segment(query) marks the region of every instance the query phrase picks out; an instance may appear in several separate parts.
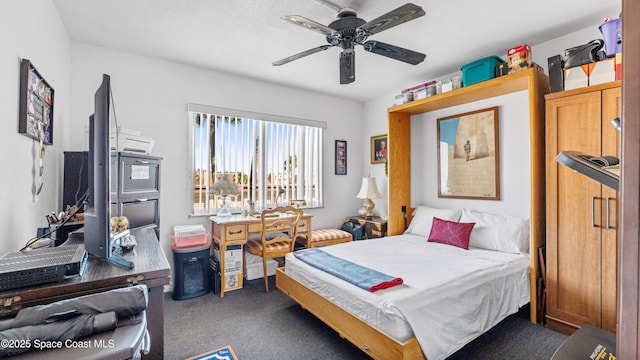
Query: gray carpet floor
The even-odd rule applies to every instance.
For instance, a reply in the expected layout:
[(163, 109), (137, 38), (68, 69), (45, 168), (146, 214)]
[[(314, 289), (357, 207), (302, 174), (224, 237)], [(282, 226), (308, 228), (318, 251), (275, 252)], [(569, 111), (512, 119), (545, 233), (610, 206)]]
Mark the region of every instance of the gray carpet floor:
[[(262, 278), (245, 282), (244, 288), (227, 292), (222, 299), (212, 293), (191, 299), (175, 301), (166, 293), (164, 309), (165, 323), (164, 345), (165, 359), (174, 360), (183, 359), (230, 344), (240, 360), (354, 359), (370, 359), (366, 354), (341, 337), (334, 331), (298, 305), (275, 287), (275, 276), (270, 278), (270, 292), (265, 294)], [(526, 317), (520, 314), (514, 314), (454, 354), (448, 359), (520, 359), (524, 360), (549, 359), (567, 336), (549, 330), (541, 325), (530, 323)]]

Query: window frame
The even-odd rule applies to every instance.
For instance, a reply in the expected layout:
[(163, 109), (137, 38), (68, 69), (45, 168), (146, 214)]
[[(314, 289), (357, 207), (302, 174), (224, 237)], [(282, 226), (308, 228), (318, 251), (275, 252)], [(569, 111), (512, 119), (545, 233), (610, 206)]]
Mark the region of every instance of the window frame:
[[(298, 156), (302, 156), (302, 170), (297, 170), (295, 177), (290, 171), (287, 180), (285, 199), (278, 198), (274, 201), (268, 197), (268, 193), (273, 191), (273, 186), (278, 186), (278, 191), (282, 188), (279, 184), (283, 181), (281, 173), (272, 173), (273, 178), (279, 177), (275, 185), (266, 179), (270, 170), (256, 172), (252, 165), (251, 176), (256, 176), (257, 180), (253, 183), (244, 182), (243, 178), (246, 172), (236, 171), (240, 179), (237, 183), (242, 184), (243, 190), (255, 195), (255, 209), (269, 208), (278, 205), (278, 201), (299, 199), (300, 195), (307, 201), (307, 205), (295, 204), (307, 208), (318, 208), (324, 206), (324, 196), (323, 192), (324, 180), (324, 168), (323, 163), (324, 143), (323, 139), (326, 122), (262, 113), (197, 104), (187, 104), (187, 110), (189, 122), (189, 181), (191, 190), (190, 203), (190, 216), (207, 216), (216, 215), (219, 209), (219, 196), (210, 193), (213, 182), (202, 179), (196, 184), (196, 172), (202, 173), (203, 169), (196, 162), (197, 143), (196, 134), (196, 119), (199, 114), (213, 115), (228, 118), (236, 118), (258, 123), (258, 132), (253, 134), (257, 136), (257, 148), (259, 161), (256, 166), (265, 170), (269, 151), (267, 149), (267, 128), (281, 126), (288, 130), (295, 129), (294, 137), (301, 137), (302, 147), (294, 152), (293, 159), (289, 156), (289, 163), (300, 164)], [(231, 208), (232, 212), (239, 213), (248, 208), (246, 200), (254, 197), (245, 197), (243, 192), (234, 202)], [(200, 150), (207, 147), (206, 157), (210, 152), (210, 142), (209, 133), (204, 136), (207, 145), (199, 145)], [(312, 183), (309, 194), (305, 194), (305, 180)], [(201, 192), (206, 192), (199, 202), (205, 205), (199, 210), (197, 206), (198, 196), (203, 196)], [(310, 173), (303, 171), (308, 162), (312, 162)], [(269, 184), (262, 189), (258, 190), (256, 184)], [(305, 152), (310, 152), (314, 158), (305, 157)], [(307, 139), (313, 139), (314, 144), (306, 144)], [(207, 166), (205, 173), (212, 169), (210, 162)], [(296, 183), (291, 182), (291, 178), (296, 178)], [(286, 159), (282, 166), (286, 169)], [(311, 201), (306, 195), (313, 196)], [(223, 167), (222, 173), (228, 173)], [(206, 119), (208, 127), (210, 119)], [(204, 137), (200, 136), (200, 143)], [(217, 171), (214, 176), (218, 175)]]

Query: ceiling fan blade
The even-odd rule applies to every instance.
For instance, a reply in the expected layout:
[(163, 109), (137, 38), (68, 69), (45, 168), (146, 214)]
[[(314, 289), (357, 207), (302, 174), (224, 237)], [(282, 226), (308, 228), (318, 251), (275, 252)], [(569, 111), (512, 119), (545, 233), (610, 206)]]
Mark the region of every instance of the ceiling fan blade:
[(347, 84), (351, 83), (355, 81), (355, 52), (351, 49), (344, 49), (340, 54), (340, 84)]
[(323, 45), (299, 53), (285, 58), (274, 62), (271, 64), (274, 66), (279, 66), (301, 58), (330, 48), (333, 45)]
[(411, 3), (407, 3), (387, 13), (360, 26), (359, 29), (364, 30), (369, 35), (375, 34), (419, 17), (425, 15), (424, 11), (421, 7)]
[(364, 49), (369, 52), (384, 56), (411, 64), (416, 65), (423, 61), (426, 55), (421, 53), (385, 43), (377, 41), (368, 41), (363, 44)]
[(282, 17), (282, 19), (289, 22), (306, 28), (315, 31), (324, 35), (330, 35), (336, 31), (329, 27), (299, 15), (288, 15)]

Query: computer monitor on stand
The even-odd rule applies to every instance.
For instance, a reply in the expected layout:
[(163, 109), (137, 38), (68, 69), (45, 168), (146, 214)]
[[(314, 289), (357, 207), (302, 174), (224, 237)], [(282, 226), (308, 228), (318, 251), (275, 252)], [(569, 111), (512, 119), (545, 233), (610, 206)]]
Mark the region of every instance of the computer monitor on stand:
[(111, 91), (109, 75), (104, 74), (102, 82), (95, 94), (95, 111), (89, 120), (89, 149), (88, 188), (89, 196), (84, 218), (84, 238), (85, 250), (90, 254), (104, 259), (117, 265), (130, 269), (134, 268), (134, 263), (112, 253), (112, 234), (110, 224), (111, 216), (110, 212), (111, 178), (111, 157), (110, 134), (111, 124), (110, 107), (111, 103), (110, 99)]

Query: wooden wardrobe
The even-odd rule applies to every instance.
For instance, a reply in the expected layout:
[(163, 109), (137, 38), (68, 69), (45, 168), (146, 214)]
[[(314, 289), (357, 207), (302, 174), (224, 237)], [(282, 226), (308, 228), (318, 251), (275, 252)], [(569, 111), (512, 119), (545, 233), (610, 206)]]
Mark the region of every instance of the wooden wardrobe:
[(571, 150), (594, 156), (614, 155), (620, 158), (620, 132), (612, 126), (611, 120), (621, 115), (621, 98), (620, 81), (546, 95), (545, 151), (546, 171), (546, 232), (547, 304), (546, 319), (548, 328), (569, 334), (586, 324), (597, 326), (612, 332), (616, 331), (617, 282), (618, 192), (556, 162), (555, 158), (559, 152)]

